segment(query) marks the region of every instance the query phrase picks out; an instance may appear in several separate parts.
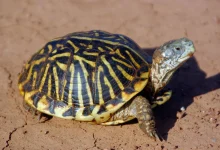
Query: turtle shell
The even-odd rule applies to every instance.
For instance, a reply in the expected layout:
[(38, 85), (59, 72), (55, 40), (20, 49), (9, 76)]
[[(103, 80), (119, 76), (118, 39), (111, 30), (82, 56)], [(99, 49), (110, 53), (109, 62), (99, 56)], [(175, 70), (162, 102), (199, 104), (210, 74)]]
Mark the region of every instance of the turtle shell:
[(129, 38), (123, 35), (110, 33), (98, 30), (93, 30), (86, 32), (75, 32), (62, 37), (56, 38), (47, 43), (43, 48), (33, 55), (20, 74), (18, 83), (20, 92), (24, 99), (25, 103), (39, 111), (46, 114), (63, 118), (85, 121), (95, 121), (98, 123), (106, 122), (110, 116), (144, 88), (148, 82), (149, 70), (147, 61), (148, 56), (142, 52), (139, 46)]

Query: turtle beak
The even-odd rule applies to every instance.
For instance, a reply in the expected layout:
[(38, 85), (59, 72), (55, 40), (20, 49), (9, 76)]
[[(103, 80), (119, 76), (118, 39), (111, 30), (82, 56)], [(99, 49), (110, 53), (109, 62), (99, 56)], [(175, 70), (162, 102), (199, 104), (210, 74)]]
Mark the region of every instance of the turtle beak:
[(181, 58), (179, 58), (178, 62), (184, 62), (191, 57), (192, 57), (195, 52), (195, 48), (193, 42), (190, 40), (186, 38), (182, 38), (183, 40), (182, 41), (182, 45), (184, 45), (185, 49), (184, 53), (182, 54)]

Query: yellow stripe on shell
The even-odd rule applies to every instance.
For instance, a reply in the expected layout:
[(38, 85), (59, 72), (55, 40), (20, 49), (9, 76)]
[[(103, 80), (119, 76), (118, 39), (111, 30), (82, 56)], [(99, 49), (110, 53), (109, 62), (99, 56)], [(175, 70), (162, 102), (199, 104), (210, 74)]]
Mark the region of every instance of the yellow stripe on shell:
[(41, 97), (37, 104), (37, 109), (41, 111), (48, 111), (49, 113), (48, 109), (50, 104), (48, 103), (47, 98), (45, 95), (43, 97), (42, 95), (42, 99)]
[(37, 76), (37, 72), (35, 71), (33, 74), (33, 80), (32, 85), (32, 89), (35, 89), (36, 85)]
[(103, 72), (103, 67), (101, 66), (98, 67), (97, 76), (97, 86), (98, 90), (99, 104), (104, 104), (103, 96), (102, 91), (102, 86), (100, 85), (102, 85), (100, 77), (100, 73)]
[(53, 48), (52, 45), (48, 45), (47, 48), (48, 46), (49, 53), (52, 52)]
[(98, 47), (98, 50), (102, 52), (106, 51), (101, 47)]
[(51, 91), (52, 83), (51, 78), (51, 74), (49, 74), (48, 81), (48, 94), (47, 92), (48, 97), (51, 97)]
[(121, 66), (117, 65), (118, 70), (120, 70), (123, 75), (127, 80), (132, 81), (134, 77), (135, 76), (132, 76), (125, 71)]
[(108, 46), (105, 46), (106, 48), (112, 51), (114, 51), (114, 49)]
[(85, 66), (82, 61), (83, 60), (79, 60), (80, 65), (82, 68), (83, 74), (85, 78), (86, 86), (87, 93), (89, 98), (89, 104), (92, 105), (93, 103), (92, 95), (88, 80), (89, 74), (86, 68), (85, 67)]
[(20, 84), (21, 87), (19, 88), (23, 89), (23, 86), (28, 82), (29, 82), (30, 79), (32, 74), (33, 66), (34, 65), (31, 65), (29, 70), (28, 73), (27, 77), (25, 81), (21, 83)]
[(56, 44), (56, 47), (62, 49), (64, 48), (64, 45), (62, 44)]
[(38, 90), (34, 90), (30, 92), (25, 92), (24, 97), (25, 102), (31, 107), (36, 108), (33, 103), (33, 99), (31, 97), (38, 92), (40, 92)]
[(85, 116), (84, 117), (83, 112), (84, 108), (79, 108), (77, 111), (75, 118), (75, 120), (84, 121), (91, 121), (95, 118), (91, 115)]
[[(122, 91), (121, 95), (123, 96), (120, 96), (124, 99), (122, 100), (126, 102), (129, 100), (133, 97), (138, 93), (140, 92), (138, 91), (136, 91), (132, 93), (127, 93), (123, 91)], [(142, 87), (142, 89), (143, 89), (143, 88)]]
[[(98, 112), (100, 109), (100, 105), (96, 105), (93, 110), (92, 113), (92, 117), (93, 115), (96, 121), (96, 123), (100, 124), (101, 123), (107, 121), (110, 117), (110, 112), (103, 112), (103, 113), (99, 115)], [(101, 119), (102, 118), (104, 119)]]
[(56, 61), (56, 63), (61, 70), (66, 71), (67, 67), (67, 64), (61, 63), (58, 61)]
[(133, 66), (129, 64), (124, 61), (118, 59), (114, 57), (112, 57), (112, 61), (113, 60), (124, 65), (129, 68), (133, 68)]
[(45, 83), (46, 78), (48, 74), (48, 69), (49, 71), (50, 64), (47, 64), (43, 75), (40, 82), (39, 91), (42, 91), (42, 89)]
[(80, 48), (76, 46), (72, 41), (68, 40), (67, 43), (69, 43), (74, 49), (74, 53), (77, 53), (79, 49)]
[(136, 117), (132, 116), (128, 116), (127, 118), (126, 116), (126, 120), (118, 120), (107, 122), (101, 123), (101, 125), (109, 126), (112, 125), (116, 125), (124, 123), (134, 119)]
[(118, 48), (115, 52), (117, 53), (115, 54), (118, 54), (121, 58), (125, 59), (125, 58), (121, 53), (119, 49)]
[(28, 63), (25, 64), (25, 69), (29, 69), (27, 68), (31, 65)]
[(92, 112), (92, 114), (94, 117), (97, 124), (100, 124), (107, 121), (111, 117), (111, 113), (112, 114), (115, 112), (124, 105), (124, 102), (123, 102), (121, 103), (120, 103), (112, 107), (106, 111), (100, 114), (96, 113), (100, 110), (100, 105), (96, 105)]
[(83, 54), (93, 56), (98, 56), (99, 53), (97, 52), (92, 52), (84, 51)]
[(140, 78), (141, 78), (145, 79), (149, 77), (149, 72), (143, 72), (145, 73), (141, 73)]
[(53, 67), (53, 73), (55, 80), (55, 84), (56, 94), (56, 98), (59, 102), (60, 99), (59, 94), (59, 80), (56, 67)]
[(20, 94), (24, 97), (25, 92), (24, 91), (22, 84), (19, 83), (18, 86)]
[(95, 81), (95, 72), (94, 71), (90, 74), (92, 75), (91, 79), (92, 77), (92, 82), (94, 85)]
[(87, 46), (87, 49), (92, 49), (93, 48), (93, 44), (92, 46), (91, 44)]
[(82, 46), (87, 47), (87, 45), (83, 43), (78, 43)]
[(74, 119), (74, 117), (72, 116), (65, 116), (64, 118), (63, 114), (70, 109), (71, 106), (66, 106), (64, 107), (55, 107), (54, 110), (54, 116), (67, 119)]
[(96, 63), (96, 62), (91, 61), (86, 59), (86, 58), (81, 57), (77, 55), (75, 55), (73, 56), (75, 60), (83, 61), (92, 66), (93, 67), (95, 67)]
[(69, 69), (71, 73), (70, 82), (68, 96), (68, 105), (71, 106), (72, 106), (72, 98), (73, 86), (74, 72), (75, 71), (74, 64), (71, 64)]
[(32, 64), (33, 65), (38, 65), (46, 60), (46, 58), (44, 57), (37, 60), (34, 60)]
[(95, 32), (95, 36), (98, 37), (99, 35), (99, 33)]
[(126, 50), (126, 52), (129, 56), (134, 65), (138, 68), (140, 68), (140, 65), (138, 64), (130, 53), (130, 52)]
[(134, 90), (139, 92), (147, 85), (148, 79), (147, 77), (145, 80), (141, 80), (135, 83), (134, 88)]
[(56, 49), (52, 51), (52, 55), (53, 54), (57, 53), (57, 49)]
[(44, 54), (44, 49), (41, 49), (39, 53), (40, 54)]
[(70, 57), (71, 54), (69, 52), (65, 52), (67, 53), (57, 54), (51, 57), (49, 57), (49, 60), (56, 60), (54, 59), (58, 58), (62, 57), (60, 58), (65, 57)]
[(109, 88), (109, 91), (111, 99), (115, 98), (116, 97), (111, 84), (107, 78), (107, 77), (104, 76), (104, 80), (105, 86), (106, 84)]
[[(116, 36), (112, 35), (113, 36), (104, 37), (107, 39), (114, 39), (112, 38), (116, 39)], [(107, 34), (109, 34), (108, 32)]]
[(115, 73), (111, 66), (111, 64), (108, 64), (110, 63), (106, 60), (104, 54), (103, 56), (102, 54), (101, 59), (104, 63), (108, 69), (110, 74), (112, 77), (112, 79), (113, 77), (121, 90), (125, 88), (124, 87), (123, 85), (116, 74)]
[(122, 38), (127, 44), (128, 40), (123, 37), (125, 36), (119, 35), (121, 39)]
[(63, 83), (62, 87), (63, 85), (63, 90), (61, 96), (61, 101), (65, 100), (63, 99), (65, 91), (66, 83), (67, 85), (67, 80), (65, 78)]

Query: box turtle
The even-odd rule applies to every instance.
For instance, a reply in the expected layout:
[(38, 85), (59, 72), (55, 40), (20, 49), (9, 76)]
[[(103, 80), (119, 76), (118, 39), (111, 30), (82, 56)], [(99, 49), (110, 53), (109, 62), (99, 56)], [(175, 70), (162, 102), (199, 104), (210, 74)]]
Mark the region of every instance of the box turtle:
[[(115, 125), (123, 123), (135, 118), (137, 118), (140, 128), (150, 137), (155, 139), (158, 138), (155, 127), (155, 123), (152, 108), (165, 102), (171, 97), (171, 91), (166, 92), (161, 96), (156, 96), (159, 91), (167, 84), (175, 71), (188, 59), (192, 56), (195, 50), (192, 41), (186, 38), (179, 39), (170, 41), (164, 44), (155, 50), (152, 58), (143, 52), (139, 46), (132, 40), (126, 36), (119, 34), (112, 34), (104, 31), (96, 30), (85, 32), (76, 32), (51, 40), (42, 48), (38, 52), (34, 54), (25, 66), (19, 76), (18, 86), (21, 94), (24, 98), (24, 103), (31, 108), (45, 114), (67, 119), (73, 119), (83, 121), (92, 121), (102, 125)], [(140, 93), (144, 90), (150, 97), (144, 96)]]

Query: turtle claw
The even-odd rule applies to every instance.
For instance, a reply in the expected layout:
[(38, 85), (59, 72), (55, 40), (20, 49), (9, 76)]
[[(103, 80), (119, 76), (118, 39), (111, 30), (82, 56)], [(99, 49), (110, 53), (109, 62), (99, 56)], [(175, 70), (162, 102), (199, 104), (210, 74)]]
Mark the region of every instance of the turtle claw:
[(157, 133), (154, 134), (154, 139), (155, 141), (158, 140), (160, 141), (160, 139)]
[[(38, 116), (37, 119), (38, 117), (38, 122), (44, 123), (45, 122), (51, 119), (53, 117), (46, 114), (40, 112), (34, 108), (33, 108), (30, 106), (25, 102), (23, 102), (23, 106), (26, 110), (32, 114), (32, 115), (34, 119), (37, 115)], [(43, 118), (45, 119), (42, 119)]]
[(41, 118), (42, 120), (43, 114), (44, 113), (40, 113), (38, 116), (38, 120), (40, 123)]
[(162, 136), (158, 135), (156, 131), (152, 131), (154, 132), (148, 133), (148, 136), (154, 140), (155, 141), (163, 141), (164, 140)]
[[(39, 112), (38, 117), (38, 121), (41, 123), (43, 123), (51, 119), (53, 117), (46, 114)], [(42, 120), (42, 118), (43, 118), (43, 119)]]
[(160, 134), (156, 134), (156, 136), (155, 134), (156, 140), (161, 141), (165, 140), (164, 139)]

